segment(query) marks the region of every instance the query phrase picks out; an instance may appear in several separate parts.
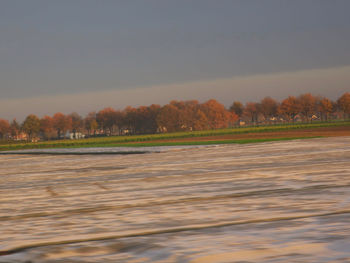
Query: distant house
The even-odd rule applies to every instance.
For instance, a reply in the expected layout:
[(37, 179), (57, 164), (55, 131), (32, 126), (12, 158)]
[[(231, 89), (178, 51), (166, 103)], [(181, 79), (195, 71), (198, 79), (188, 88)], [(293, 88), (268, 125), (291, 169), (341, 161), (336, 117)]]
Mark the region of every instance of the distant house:
[(26, 133), (22, 132), (18, 133), (18, 134), (13, 136), (12, 139), (16, 141), (27, 141), (28, 139), (28, 135)]
[(312, 115), (311, 120), (319, 120), (320, 118), (316, 115)]
[(121, 128), (119, 132), (119, 135), (131, 135), (132, 133), (130, 129), (126, 128)]
[(8, 138), (14, 141), (28, 141), (30, 140), (32, 142), (37, 142), (41, 140), (40, 137), (36, 136), (33, 136), (31, 139), (26, 133), (22, 132), (21, 132), (16, 135), (10, 136)]
[(160, 133), (166, 133), (167, 132), (167, 128), (164, 126), (160, 126), (157, 128), (157, 132)]
[(188, 125), (183, 124), (181, 127), (182, 130), (192, 131), (194, 129), (191, 127), (186, 126)]
[(246, 122), (242, 120), (239, 120), (238, 123), (239, 126), (243, 126), (246, 125)]
[(74, 132), (76, 133), (69, 131), (68, 130), (64, 137), (66, 138), (73, 139), (81, 139), (85, 138), (85, 134), (84, 134), (80, 132)]

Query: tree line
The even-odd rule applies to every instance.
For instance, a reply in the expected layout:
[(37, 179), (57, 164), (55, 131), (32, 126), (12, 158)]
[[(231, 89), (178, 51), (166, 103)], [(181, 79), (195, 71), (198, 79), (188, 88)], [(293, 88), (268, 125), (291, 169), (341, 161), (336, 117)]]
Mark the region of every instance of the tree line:
[(247, 124), (266, 124), (292, 122), (298, 121), (309, 122), (315, 120), (326, 121), (336, 119), (345, 119), (350, 117), (350, 93), (344, 93), (336, 102), (324, 97), (317, 96), (307, 93), (296, 97), (290, 96), (279, 102), (270, 97), (265, 97), (259, 102), (248, 102), (244, 104), (235, 100), (228, 110), (224, 105), (213, 99), (200, 104), (197, 100), (183, 101), (173, 101), (163, 106), (153, 104), (149, 106), (141, 106), (136, 108), (128, 106), (123, 110), (119, 110), (109, 107), (96, 112), (91, 112), (84, 117), (75, 112), (70, 114), (56, 113), (52, 116), (47, 115), (41, 118), (33, 114), (29, 114), (22, 123), (18, 123), (15, 119), (11, 121), (0, 119), (0, 139), (16, 140), (21, 139), (32, 140), (39, 137), (43, 140), (58, 139), (65, 138), (68, 132), (72, 138), (77, 138), (82, 134), (86, 136), (99, 136), (141, 134), (151, 134), (159, 132), (193, 131), (225, 128)]

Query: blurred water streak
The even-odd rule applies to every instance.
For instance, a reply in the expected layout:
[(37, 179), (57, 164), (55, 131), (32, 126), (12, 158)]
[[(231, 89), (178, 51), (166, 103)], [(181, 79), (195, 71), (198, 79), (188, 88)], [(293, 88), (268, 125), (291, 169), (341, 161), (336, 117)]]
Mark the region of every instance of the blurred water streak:
[(0, 256), (0, 262), (208, 262), (350, 262), (350, 137), (333, 138), (241, 145), (228, 145), (201, 147), (168, 147), (142, 150), (144, 154), (113, 155), (93, 154), (94, 150), (88, 149), (90, 155), (70, 155), (68, 149), (59, 155), (48, 154), (0, 155), (0, 251), (6, 255)]

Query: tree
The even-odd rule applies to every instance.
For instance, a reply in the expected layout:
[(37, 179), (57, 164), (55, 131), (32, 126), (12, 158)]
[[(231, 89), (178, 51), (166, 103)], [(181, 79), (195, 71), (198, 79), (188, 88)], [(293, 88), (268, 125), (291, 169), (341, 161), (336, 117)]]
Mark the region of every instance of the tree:
[(146, 133), (156, 133), (158, 127), (157, 122), (157, 117), (160, 111), (161, 107), (160, 105), (156, 104), (152, 104), (152, 105), (148, 107), (148, 121), (146, 127)]
[(342, 110), (344, 114), (344, 118), (349, 117), (350, 113), (350, 93), (344, 93), (337, 101), (338, 107)]
[(304, 117), (306, 121), (309, 121), (314, 113), (315, 113), (315, 109), (316, 101), (315, 97), (313, 96), (309, 93), (305, 94), (303, 94), (298, 97), (298, 99), (300, 107), (300, 112)]
[(182, 126), (181, 119), (181, 113), (179, 109), (175, 106), (171, 104), (167, 104), (160, 109), (159, 114), (158, 114), (156, 119), (158, 128), (162, 131), (172, 132), (179, 131), (180, 131)]
[(46, 140), (54, 138), (55, 131), (54, 126), (54, 121), (52, 117), (46, 115), (41, 119), (40, 120), (40, 131), (44, 139), (46, 139)]
[(299, 113), (300, 109), (300, 105), (298, 100), (293, 96), (289, 96), (289, 97), (283, 100), (278, 110), (280, 114), (284, 116), (290, 121), (292, 120), (294, 123), (295, 116)]
[(256, 123), (258, 120), (259, 107), (258, 103), (252, 102), (247, 102), (244, 109), (243, 115), (247, 117), (251, 123)]
[(98, 128), (98, 124), (96, 120), (96, 112), (91, 112), (85, 117), (84, 122), (85, 129), (89, 132), (88, 133), (89, 136), (93, 134), (95, 135)]
[(121, 113), (114, 110), (113, 108), (109, 107), (108, 108), (104, 108), (104, 109), (99, 111), (96, 116), (96, 120), (99, 125), (103, 130), (105, 135), (112, 135), (114, 132), (114, 127), (119, 125), (121, 121)]
[(74, 112), (69, 115), (70, 119), (71, 117), (72, 123), (72, 131), (76, 140), (77, 136), (77, 132), (82, 132), (84, 128), (84, 123), (82, 118), (78, 113)]
[(14, 138), (16, 137), (17, 138), (20, 132), (20, 124), (16, 121), (18, 120), (14, 119), (13, 120), (10, 125), (10, 133), (13, 139)]
[(130, 134), (134, 134), (136, 129), (137, 117), (137, 109), (133, 107), (129, 106), (128, 106), (124, 109), (123, 113), (122, 124), (127, 127), (128, 130)]
[(36, 115), (32, 114), (31, 114), (27, 116), (22, 125), (22, 130), (28, 135), (28, 139), (31, 140), (32, 140), (35, 135), (37, 135), (40, 130), (40, 120)]
[(180, 109), (182, 118), (181, 119), (183, 129), (186, 130), (190, 131), (197, 130), (203, 130), (208, 129), (208, 119), (204, 113), (201, 109), (201, 105), (199, 104), (197, 100), (189, 100), (191, 101), (186, 101), (181, 104), (178, 105), (183, 107)]
[(234, 101), (229, 110), (232, 112), (233, 112), (240, 118), (241, 118), (244, 111), (244, 107), (242, 103), (238, 101)]
[(329, 119), (329, 115), (333, 112), (333, 102), (327, 98), (323, 97), (325, 98), (320, 98), (318, 102), (318, 107), (321, 117), (322, 120), (327, 120)]
[(159, 105), (151, 104), (153, 105), (147, 107), (145, 106), (141, 106), (134, 111), (134, 115), (135, 121), (134, 119), (135, 128), (134, 126), (135, 132), (135, 133), (142, 134), (147, 134), (154, 133), (156, 132), (158, 127), (156, 119), (160, 111), (160, 107)]
[(192, 100), (188, 101), (171, 101), (169, 104), (162, 107), (159, 112), (156, 119), (157, 121), (158, 129), (162, 131), (167, 131), (171, 132), (176, 131), (185, 131), (201, 130), (208, 129), (208, 125), (209, 121), (206, 115), (203, 111), (203, 105), (199, 104), (197, 100)]
[(260, 101), (260, 111), (263, 116), (264, 116), (265, 120), (271, 121), (270, 120), (271, 118), (276, 116), (278, 107), (278, 105), (276, 101), (270, 97), (266, 97)]
[(205, 114), (199, 109), (197, 109), (193, 114), (193, 118), (191, 119), (192, 125), (191, 123), (191, 128), (194, 130), (203, 130), (207, 129), (207, 126), (208, 120)]
[(53, 117), (53, 126), (56, 130), (58, 139), (60, 139), (62, 136), (63, 134), (63, 138), (65, 136), (66, 132), (72, 128), (72, 120), (69, 116), (63, 115), (65, 114), (58, 112), (60, 113), (55, 113)]
[(232, 115), (225, 109), (224, 105), (220, 104), (220, 103), (213, 99), (212, 99), (200, 105), (201, 110), (206, 116), (208, 120), (208, 128), (211, 129), (227, 128), (230, 124)]
[(3, 119), (0, 119), (0, 139), (4, 139), (7, 134), (9, 133), (10, 129), (10, 125), (8, 121)]

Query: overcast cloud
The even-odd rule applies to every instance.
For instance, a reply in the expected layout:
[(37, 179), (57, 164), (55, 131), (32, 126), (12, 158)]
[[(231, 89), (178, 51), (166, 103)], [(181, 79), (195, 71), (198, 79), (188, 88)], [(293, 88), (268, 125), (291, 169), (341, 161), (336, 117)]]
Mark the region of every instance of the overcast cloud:
[(0, 1), (0, 118), (23, 118), (27, 113), (51, 114), (57, 111), (68, 112), (77, 111), (81, 114), (107, 106), (122, 108), (128, 105), (164, 104), (173, 99), (203, 99), (216, 98), (227, 106), (234, 100), (247, 101), (258, 100), (266, 96), (279, 98), (308, 92), (334, 98), (349, 90), (350, 42), (350, 21), (348, 13), (350, 1), (342, 0), (317, 0), (213, 1), (206, 0), (146, 1), (91, 1), (87, 0), (51, 1), (23, 1)]

